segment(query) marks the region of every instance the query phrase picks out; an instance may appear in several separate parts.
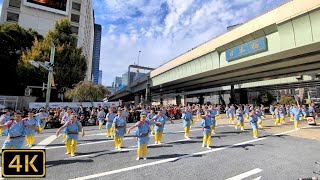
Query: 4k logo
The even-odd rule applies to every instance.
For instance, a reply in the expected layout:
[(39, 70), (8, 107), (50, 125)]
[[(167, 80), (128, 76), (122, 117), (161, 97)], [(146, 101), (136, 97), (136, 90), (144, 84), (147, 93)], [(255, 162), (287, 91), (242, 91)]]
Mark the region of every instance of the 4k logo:
[(2, 177), (11, 177), (18, 178), (27, 177), (34, 178), (45, 177), (45, 150), (20, 150), (4, 149), (2, 153)]

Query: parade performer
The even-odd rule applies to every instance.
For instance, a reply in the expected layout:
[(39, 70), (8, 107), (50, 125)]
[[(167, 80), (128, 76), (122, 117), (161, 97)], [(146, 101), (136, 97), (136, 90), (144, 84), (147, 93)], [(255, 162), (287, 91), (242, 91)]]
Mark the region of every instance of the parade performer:
[(40, 109), (39, 111), (40, 112), (36, 114), (35, 117), (37, 119), (39, 127), (40, 132), (42, 132), (44, 129), (46, 125), (46, 119), (48, 116), (48, 114), (44, 112), (44, 109)]
[(293, 109), (293, 105), (292, 104), (289, 108), (289, 113), (287, 114), (290, 114), (290, 121), (294, 121), (294, 114), (292, 110)]
[(20, 112), (16, 112), (14, 115), (14, 119), (15, 120), (6, 122), (5, 124), (0, 126), (1, 129), (6, 128), (8, 128), (8, 134), (7, 138), (4, 142), (2, 149), (21, 149), (25, 139), (25, 134), (26, 128), (28, 128), (32, 129), (36, 132), (38, 133), (40, 132), (38, 128), (36, 128), (32, 125), (27, 125), (25, 121), (22, 121), (22, 115)]
[[(61, 121), (61, 124), (65, 125), (63, 124), (67, 123), (70, 119), (71, 113), (72, 112), (71, 109), (68, 109), (66, 113), (63, 117)], [(65, 143), (66, 141), (67, 133), (66, 135), (66, 131), (64, 128), (62, 131), (63, 135), (63, 139), (62, 143)]]
[(260, 110), (261, 114), (262, 117), (265, 118), (266, 118), (265, 113), (265, 109), (264, 105), (261, 104)]
[(234, 118), (235, 110), (233, 105), (231, 106), (230, 107), (227, 112), (228, 112), (229, 122), (229, 124), (234, 124)]
[(162, 111), (159, 111), (157, 115), (153, 118), (150, 120), (154, 121), (155, 127), (155, 144), (163, 144), (161, 143), (162, 139), (162, 135), (164, 128), (164, 126), (166, 122), (166, 120), (170, 120), (172, 124), (174, 122), (168, 117), (162, 114)]
[(301, 111), (303, 116), (303, 119), (306, 119), (307, 117), (307, 110), (305, 105), (302, 105)]
[(228, 104), (225, 108), (226, 118), (229, 118), (229, 111), (228, 113), (229, 109), (229, 108)]
[(271, 104), (269, 110), (272, 116), (272, 118), (275, 118), (275, 113), (274, 108)]
[(147, 147), (149, 140), (149, 135), (151, 131), (150, 126), (150, 122), (147, 120), (145, 111), (140, 114), (140, 121), (128, 129), (127, 134), (130, 134), (130, 130), (137, 127), (136, 133), (138, 146), (137, 152), (137, 156), (136, 160), (138, 160), (142, 157), (145, 161), (147, 158)]
[(215, 108), (212, 106), (211, 105), (209, 111), (208, 109), (209, 115), (210, 116), (212, 121), (211, 132), (213, 134), (215, 134), (216, 120), (217, 115), (218, 117), (218, 112), (217, 108)]
[(215, 123), (216, 127), (218, 125), (218, 121), (220, 117), (220, 110), (221, 106), (219, 105), (217, 105), (216, 111), (217, 109), (217, 114), (215, 119), (216, 121), (216, 125)]
[[(4, 125), (5, 124), (11, 120), (10, 112), (8, 110), (4, 110), (4, 113), (1, 115), (0, 120), (0, 125)], [(3, 136), (6, 136), (8, 133), (8, 129), (2, 129), (1, 127), (0, 132), (0, 134), (1, 132)]]
[(103, 125), (105, 119), (106, 113), (105, 113), (103, 108), (101, 108), (100, 111), (97, 116), (98, 117), (99, 125), (99, 129), (101, 129)]
[(249, 105), (246, 105), (244, 108), (244, 112), (246, 115), (246, 120), (248, 121), (250, 116), (249, 115), (250, 109)]
[(66, 155), (71, 154), (71, 158), (75, 156), (76, 147), (78, 139), (78, 135), (81, 130), (82, 136), (82, 138), (85, 134), (84, 133), (84, 129), (79, 121), (76, 120), (76, 117), (73, 113), (70, 117), (70, 120), (57, 130), (56, 135), (57, 136), (59, 136), (60, 131), (64, 128), (67, 135), (66, 140)]
[(114, 134), (112, 126), (113, 122), (113, 121), (117, 115), (113, 112), (115, 110), (110, 108), (109, 111), (109, 112), (106, 116), (106, 125), (107, 133), (107, 137), (109, 137), (113, 138), (113, 134)]
[(182, 119), (184, 119), (183, 125), (185, 133), (185, 136), (183, 136), (187, 139), (190, 139), (189, 136), (190, 129), (192, 117), (192, 110), (191, 112), (189, 108), (191, 107), (185, 107), (185, 109), (182, 115)]
[(202, 119), (201, 125), (203, 130), (203, 140), (202, 147), (208, 146), (206, 147), (209, 149), (211, 149), (211, 131), (212, 119), (210, 115), (209, 116), (209, 111), (207, 110), (205, 110), (205, 114), (203, 118)]
[(114, 141), (115, 145), (115, 149), (121, 150), (123, 141), (124, 134), (126, 133), (126, 120), (123, 116), (122, 118), (122, 111), (120, 110), (118, 110), (117, 115), (118, 116), (114, 118), (113, 123)]
[(285, 122), (285, 113), (286, 113), (285, 109), (283, 105), (282, 106), (281, 104), (279, 113), (280, 117), (280, 123), (284, 124)]
[(235, 129), (238, 129), (238, 126), (240, 126), (242, 131), (244, 131), (244, 116), (243, 118), (244, 112), (241, 107), (238, 107), (237, 111), (236, 112), (237, 121), (238, 121), (235, 127)]
[(253, 131), (253, 136), (254, 138), (258, 138), (258, 126), (257, 121), (258, 123), (258, 118), (256, 114), (256, 112), (259, 110), (251, 110), (249, 116), (250, 114), (250, 118), (249, 121), (252, 127)]
[(150, 113), (147, 115), (147, 119), (150, 123), (149, 122), (150, 125), (151, 133), (153, 136), (154, 132), (154, 125), (155, 124), (151, 123), (151, 119), (156, 116), (154, 112), (154, 109), (151, 109)]
[(292, 109), (291, 110), (292, 113), (294, 118), (294, 125), (295, 129), (300, 129), (298, 127), (299, 119), (301, 114), (300, 107), (297, 107), (297, 105), (293, 105)]
[(258, 119), (258, 122), (257, 123), (259, 128), (260, 128), (264, 127), (262, 125), (262, 117), (263, 113), (262, 115), (263, 111), (262, 113), (261, 108), (259, 108), (259, 105), (256, 109), (256, 115)]
[(275, 123), (275, 125), (281, 125), (280, 122), (280, 117), (281, 119), (280, 113), (281, 115), (281, 107), (282, 106), (278, 105), (277, 106), (274, 111), (274, 113), (276, 118)]
[(25, 123), (25, 125), (29, 126), (30, 125), (34, 127), (32, 128), (27, 127), (25, 131), (26, 138), (26, 142), (27, 142), (26, 146), (31, 147), (32, 147), (35, 139), (35, 133), (34, 129), (35, 127), (36, 129), (40, 127), (38, 127), (38, 122), (34, 117), (34, 113), (35, 112), (31, 111), (28, 113), (28, 117), (23, 119), (23, 120)]

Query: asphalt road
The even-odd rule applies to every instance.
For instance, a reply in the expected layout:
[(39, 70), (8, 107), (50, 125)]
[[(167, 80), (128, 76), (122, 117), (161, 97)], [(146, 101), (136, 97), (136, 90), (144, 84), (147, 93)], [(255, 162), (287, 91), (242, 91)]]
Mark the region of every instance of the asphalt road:
[[(284, 132), (280, 134), (270, 134), (263, 130), (259, 132), (260, 138), (256, 139), (252, 138), (252, 133), (249, 128), (245, 131), (235, 130), (233, 125), (221, 125), (217, 127), (215, 135), (212, 135), (212, 150), (201, 147), (202, 143), (202, 132), (198, 122), (191, 129), (190, 136), (191, 140), (185, 140), (181, 121), (177, 120), (175, 124), (167, 124), (163, 138), (164, 145), (154, 145), (154, 137), (151, 136), (148, 149), (148, 159), (136, 161), (136, 143), (133, 130), (130, 135), (126, 135), (123, 150), (115, 150), (113, 140), (106, 137), (106, 129), (98, 130), (97, 126), (85, 126), (86, 136), (79, 139), (75, 158), (65, 155), (66, 150), (62, 142), (62, 137), (55, 138), (54, 134), (57, 129), (45, 129), (44, 133), (37, 135), (35, 144), (39, 144), (35, 148), (40, 147), (40, 144), (45, 145), (47, 162), (46, 163), (47, 170), (46, 179), (85, 179), (89, 178), (98, 179), (135, 179), (139, 180), (144, 179), (193, 179), (202, 180), (207, 179), (222, 180), (230, 178), (236, 179), (255, 180), (261, 179), (280, 180), (289, 180), (298, 179), (302, 177), (309, 177), (318, 176), (314, 172), (320, 172), (320, 166), (314, 163), (320, 161), (320, 141), (299, 138), (290, 136), (292, 130)], [(0, 143), (3, 143), (5, 137), (0, 137)]]

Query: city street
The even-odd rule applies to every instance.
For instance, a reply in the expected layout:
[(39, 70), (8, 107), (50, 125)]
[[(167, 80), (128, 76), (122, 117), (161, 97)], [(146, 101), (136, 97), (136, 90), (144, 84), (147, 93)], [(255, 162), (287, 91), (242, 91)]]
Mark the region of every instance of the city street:
[[(163, 138), (163, 144), (155, 146), (153, 135), (150, 139), (148, 150), (148, 160), (136, 161), (136, 140), (133, 136), (134, 131), (125, 137), (123, 150), (114, 150), (113, 139), (106, 138), (105, 129), (99, 130), (97, 126), (85, 126), (86, 135), (78, 141), (76, 157), (65, 156), (65, 147), (62, 142), (62, 136), (56, 138), (54, 134), (57, 129), (45, 129), (44, 133), (36, 136), (36, 148), (46, 147), (47, 171), (46, 179), (53, 179), (169, 179), (258, 179), (298, 179), (302, 177), (318, 176), (314, 172), (320, 172), (320, 166), (315, 163), (320, 161), (320, 155), (319, 126), (309, 126), (305, 123), (300, 124), (301, 130), (293, 130), (292, 121), (280, 127), (273, 127), (273, 121), (269, 118), (264, 120), (264, 129), (260, 131), (258, 139), (252, 138), (252, 132), (247, 122), (245, 126), (246, 131), (235, 130), (234, 126), (225, 124), (226, 120), (220, 120), (221, 125), (217, 127), (216, 134), (212, 136), (212, 149), (202, 148), (202, 132), (198, 121), (191, 129), (190, 136), (191, 140), (185, 140), (181, 120), (175, 120), (175, 124), (167, 124)], [(1, 145), (6, 137), (0, 137)]]

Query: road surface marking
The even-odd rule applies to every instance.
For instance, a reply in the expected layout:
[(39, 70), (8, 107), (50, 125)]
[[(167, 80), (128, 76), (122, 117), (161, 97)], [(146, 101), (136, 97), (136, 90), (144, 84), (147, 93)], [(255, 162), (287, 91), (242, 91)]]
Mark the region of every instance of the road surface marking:
[[(252, 142), (261, 141), (269, 138), (269, 137), (273, 137), (276, 136), (290, 133), (298, 130), (291, 130), (286, 132), (270, 135), (271, 136), (264, 138), (260, 138), (243, 142), (232, 145), (226, 146), (227, 147), (216, 148), (209, 150), (199, 152), (185, 155), (172, 158), (165, 159), (152, 162), (134, 166), (132, 166), (120, 169), (104, 172), (86, 176), (75, 178), (70, 180), (83, 180), (96, 178), (110, 175), (128, 171), (145, 167), (152, 166), (165, 163), (172, 162), (181, 159), (195, 156), (200, 155), (202, 155), (210, 153), (227, 149), (241, 145), (248, 144)], [(307, 127), (302, 127), (305, 128)]]
[(263, 177), (261, 176), (259, 177), (252, 180), (259, 180)]
[(262, 170), (258, 168), (257, 168), (255, 169), (254, 169), (244, 173), (238, 175), (227, 179), (225, 180), (240, 180), (253, 175), (261, 172)]
[(48, 137), (39, 143), (35, 146), (30, 149), (43, 149), (48, 145), (51, 143), (57, 138), (56, 135), (52, 135)]

